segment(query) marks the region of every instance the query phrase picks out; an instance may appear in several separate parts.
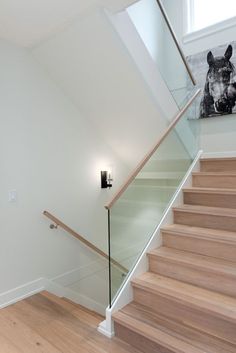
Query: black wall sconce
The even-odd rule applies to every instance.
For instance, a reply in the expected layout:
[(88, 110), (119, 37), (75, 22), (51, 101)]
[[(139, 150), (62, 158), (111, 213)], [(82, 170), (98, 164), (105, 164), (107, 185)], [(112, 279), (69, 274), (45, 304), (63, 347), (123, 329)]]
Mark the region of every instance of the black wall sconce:
[(111, 188), (112, 186), (111, 181), (113, 181), (112, 177), (111, 176), (111, 172), (109, 171), (101, 171), (101, 188)]

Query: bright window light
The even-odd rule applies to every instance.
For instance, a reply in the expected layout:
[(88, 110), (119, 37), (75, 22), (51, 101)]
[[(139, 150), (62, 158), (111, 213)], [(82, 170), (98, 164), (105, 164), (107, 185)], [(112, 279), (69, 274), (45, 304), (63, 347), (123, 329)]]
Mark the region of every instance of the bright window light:
[(232, 17), (236, 16), (236, 0), (189, 0), (191, 8), (190, 10), (191, 16), (190, 27), (190, 31), (196, 31), (209, 26), (223, 21)]

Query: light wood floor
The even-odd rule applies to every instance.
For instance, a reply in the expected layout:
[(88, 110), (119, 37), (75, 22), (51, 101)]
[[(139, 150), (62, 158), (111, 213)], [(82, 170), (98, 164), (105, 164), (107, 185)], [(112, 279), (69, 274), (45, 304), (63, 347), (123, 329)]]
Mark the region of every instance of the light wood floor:
[(139, 353), (136, 349), (115, 338), (110, 340), (97, 332), (97, 326), (103, 319), (102, 317), (77, 305), (65, 300), (54, 296), (46, 292), (42, 292), (6, 308), (0, 310), (0, 353), (100, 353)]

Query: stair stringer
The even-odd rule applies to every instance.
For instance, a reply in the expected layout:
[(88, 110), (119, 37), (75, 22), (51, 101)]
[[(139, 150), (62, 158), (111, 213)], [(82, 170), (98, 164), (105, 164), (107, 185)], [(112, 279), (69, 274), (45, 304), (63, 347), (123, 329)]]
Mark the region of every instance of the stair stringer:
[(111, 308), (109, 306), (106, 310), (106, 319), (100, 323), (98, 327), (98, 331), (104, 335), (110, 338), (114, 336), (114, 327), (112, 317), (113, 314), (121, 309), (128, 304), (133, 300), (133, 291), (131, 283), (132, 280), (142, 274), (148, 271), (148, 259), (146, 254), (152, 250), (162, 246), (161, 228), (165, 226), (173, 223), (173, 215), (172, 208), (179, 205), (183, 204), (183, 194), (182, 189), (184, 188), (191, 187), (192, 183), (192, 172), (200, 172), (200, 159), (204, 151), (200, 150), (189, 168), (179, 187), (176, 192), (173, 196), (171, 201), (162, 218), (149, 241), (141, 254), (136, 264), (132, 270), (127, 277), (125, 282), (122, 288), (118, 294)]

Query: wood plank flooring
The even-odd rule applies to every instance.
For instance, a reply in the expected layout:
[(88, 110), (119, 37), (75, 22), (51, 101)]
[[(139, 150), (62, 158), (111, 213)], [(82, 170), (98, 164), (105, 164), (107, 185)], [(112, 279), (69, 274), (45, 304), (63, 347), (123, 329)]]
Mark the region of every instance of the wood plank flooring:
[(0, 310), (0, 353), (100, 353), (139, 353), (138, 350), (123, 342), (116, 338), (109, 339), (97, 332), (97, 326), (104, 319), (101, 316), (78, 305), (57, 297), (47, 292), (42, 292), (6, 308)]

